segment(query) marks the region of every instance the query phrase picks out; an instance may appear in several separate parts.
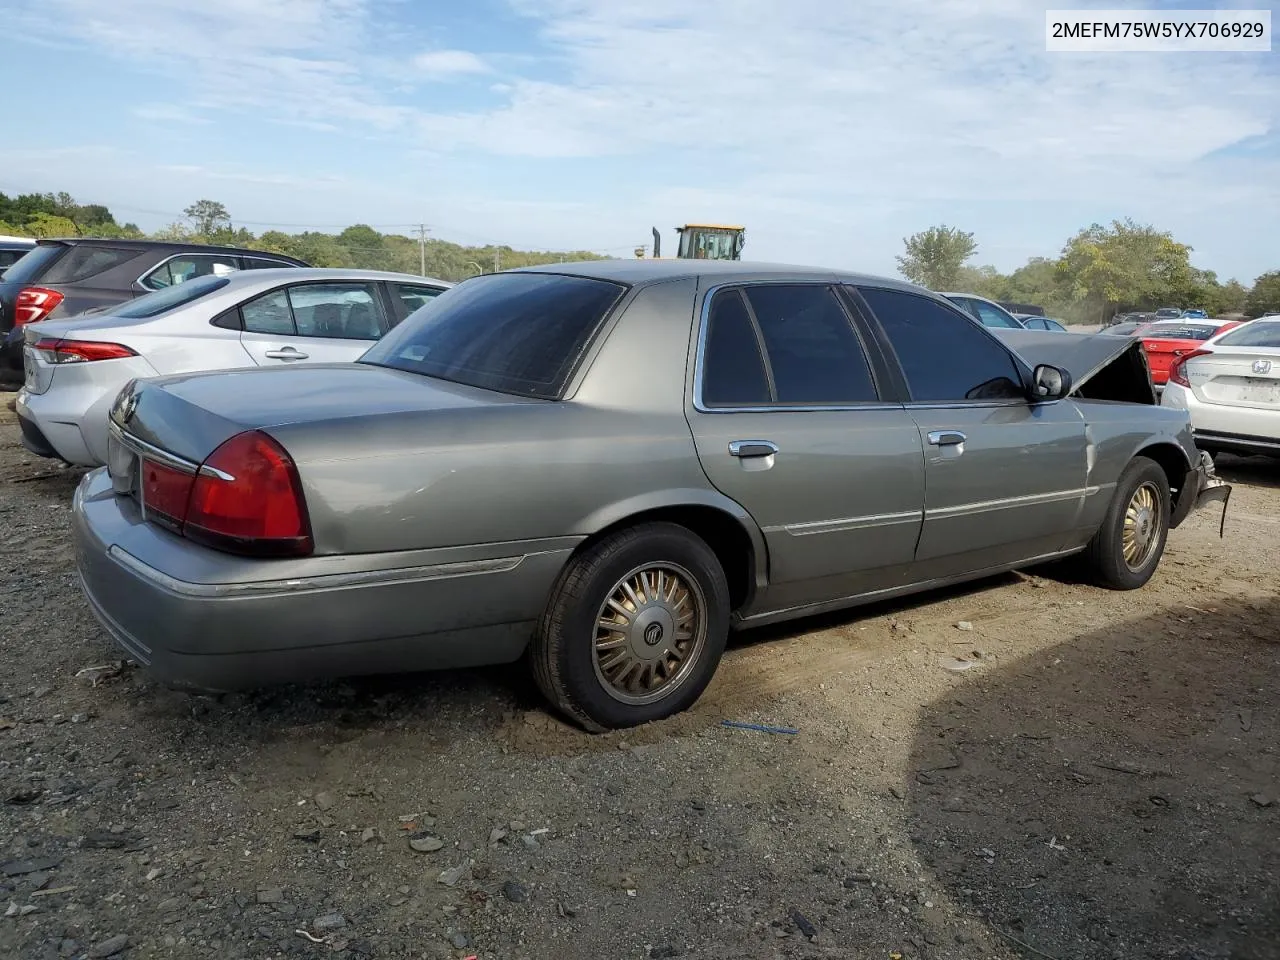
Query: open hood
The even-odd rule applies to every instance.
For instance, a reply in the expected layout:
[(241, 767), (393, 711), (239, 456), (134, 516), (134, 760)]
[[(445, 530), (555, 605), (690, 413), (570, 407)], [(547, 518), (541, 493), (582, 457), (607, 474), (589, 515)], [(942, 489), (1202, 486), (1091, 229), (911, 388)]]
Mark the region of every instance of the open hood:
[(1020, 356), (1031, 368), (1044, 363), (1066, 370), (1071, 376), (1073, 386), (1070, 394), (1080, 398), (1154, 404), (1157, 400), (1141, 342), (1127, 337), (1098, 334), (1079, 334), (1032, 330), (992, 329), (993, 333)]

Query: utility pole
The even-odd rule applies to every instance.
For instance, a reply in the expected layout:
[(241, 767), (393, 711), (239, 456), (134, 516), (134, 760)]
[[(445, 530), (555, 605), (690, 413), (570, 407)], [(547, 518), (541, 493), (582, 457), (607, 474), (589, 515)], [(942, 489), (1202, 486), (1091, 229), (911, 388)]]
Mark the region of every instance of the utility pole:
[(500, 248), (495, 244), (494, 255), (494, 272), (496, 273), (500, 271)]
[(425, 224), (419, 224), (420, 265), (420, 275), (426, 277), (426, 249), (425, 245), (426, 235), (426, 229)]

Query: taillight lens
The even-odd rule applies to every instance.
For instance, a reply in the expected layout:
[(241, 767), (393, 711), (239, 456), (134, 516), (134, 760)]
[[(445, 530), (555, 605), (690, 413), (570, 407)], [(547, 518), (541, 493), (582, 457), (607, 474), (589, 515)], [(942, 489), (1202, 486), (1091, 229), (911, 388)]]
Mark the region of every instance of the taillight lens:
[(193, 475), (145, 457), (142, 462), (142, 499), (148, 518), (186, 537), (220, 550), (254, 556), (300, 556), (310, 554), (314, 547), (297, 467), (284, 449), (269, 436), (256, 430), (234, 436), (218, 447)]
[(203, 464), (192, 485), (183, 528), (184, 535), (216, 547), (261, 555), (306, 555), (314, 549), (297, 467), (284, 449), (267, 434), (251, 430), (226, 440)]
[(44, 320), (64, 300), (64, 295), (56, 290), (39, 287), (28, 287), (21, 290), (16, 298), (14, 320), (15, 327)]
[(137, 356), (136, 352), (130, 348), (121, 344), (95, 341), (80, 341), (46, 337), (37, 341), (34, 348), (48, 362), (54, 364), (88, 362), (102, 360), (121, 359)]
[(1169, 381), (1190, 389), (1191, 385), (1187, 376), (1185, 367), (1187, 362), (1194, 358), (1211, 354), (1212, 350), (1194, 350), (1179, 357), (1174, 361), (1169, 370)]

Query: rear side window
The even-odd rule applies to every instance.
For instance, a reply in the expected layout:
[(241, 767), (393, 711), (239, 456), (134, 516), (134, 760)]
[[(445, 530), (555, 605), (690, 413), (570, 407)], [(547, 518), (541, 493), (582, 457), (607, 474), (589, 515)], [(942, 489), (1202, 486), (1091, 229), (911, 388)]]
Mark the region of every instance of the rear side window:
[(1020, 374), (1009, 352), (974, 322), (928, 298), (901, 291), (873, 288), (859, 288), (887, 335), (906, 376), (913, 402), (946, 402), (1026, 399)]
[(711, 307), (702, 367), (702, 402), (709, 407), (762, 404), (842, 405), (876, 401), (878, 397), (872, 374), (860, 341), (833, 290), (819, 284), (764, 284), (717, 292)]
[(486, 275), (468, 280), (427, 303), (362, 356), (360, 361), (495, 391), (536, 398), (560, 398), (592, 338), (625, 291), (624, 285), (599, 279), (531, 272)]
[(302, 283), (273, 291), (242, 305), (243, 328), (246, 332), (278, 336), (295, 336), (332, 339), (376, 341), (382, 334), (381, 314), (376, 289), (368, 282)]
[(1229, 347), (1247, 347), (1280, 348), (1280, 322), (1256, 320), (1233, 329), (1224, 334), (1216, 341), (1217, 345)]
[(297, 265), (290, 262), (272, 259), (257, 257), (243, 257), (244, 269), (272, 269), (293, 268)]
[(737, 289), (718, 292), (715, 296), (709, 314), (702, 374), (702, 400), (705, 405), (718, 407), (770, 403), (772, 395), (758, 341), (755, 327), (747, 311), (741, 292)]
[(4, 270), (15, 263), (30, 251), (11, 249), (0, 249), (0, 271)]
[(225, 278), (213, 277), (204, 277), (182, 285), (143, 295), (109, 310), (110, 316), (129, 318), (150, 318), (191, 303), (227, 285), (229, 281)]
[(72, 283), (85, 280), (132, 260), (141, 254), (141, 250), (100, 246), (89, 244), (40, 244), (6, 272), (5, 280), (24, 283), (35, 282), (50, 284)]
[(867, 359), (847, 316), (829, 287), (810, 284), (771, 284), (748, 287), (746, 293), (763, 339), (768, 363), (775, 386), (777, 402), (785, 404), (843, 404), (876, 401), (878, 397)]
[(404, 306), (408, 314), (411, 314), (427, 304), (432, 299), (444, 292), (442, 288), (426, 286), (405, 284), (393, 284), (393, 290)]

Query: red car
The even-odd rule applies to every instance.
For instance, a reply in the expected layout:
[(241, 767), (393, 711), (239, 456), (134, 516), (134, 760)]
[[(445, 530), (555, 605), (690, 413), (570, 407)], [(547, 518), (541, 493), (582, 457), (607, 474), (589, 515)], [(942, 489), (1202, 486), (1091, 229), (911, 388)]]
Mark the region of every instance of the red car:
[(1238, 325), (1241, 321), (1197, 320), (1180, 319), (1154, 322), (1142, 329), (1139, 334), (1147, 359), (1153, 384), (1161, 388), (1168, 382), (1171, 365), (1181, 357), (1198, 349), (1202, 343), (1217, 334)]

